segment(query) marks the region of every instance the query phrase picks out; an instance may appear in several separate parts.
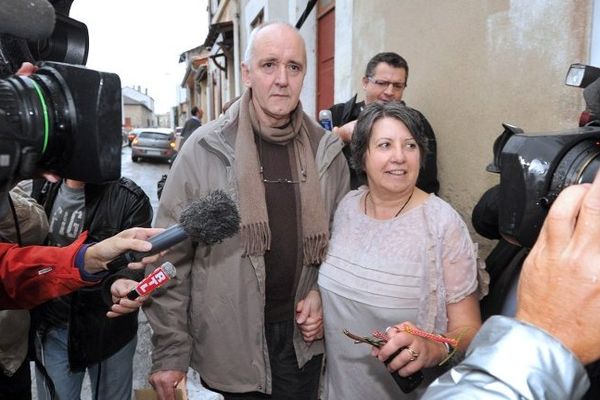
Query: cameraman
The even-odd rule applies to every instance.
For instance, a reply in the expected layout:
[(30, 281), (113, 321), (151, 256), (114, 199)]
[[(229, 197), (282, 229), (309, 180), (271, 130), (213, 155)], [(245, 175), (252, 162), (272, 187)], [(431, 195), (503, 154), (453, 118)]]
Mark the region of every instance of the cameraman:
[[(584, 184), (571, 186), (562, 191), (550, 209), (537, 241), (525, 261), (519, 282), (516, 319), (497, 316), (489, 319), (476, 336), (463, 362), (440, 378), (430, 386), (423, 399), (428, 400), (456, 398), (517, 399), (527, 398), (578, 399), (584, 395), (590, 384), (584, 366), (600, 359), (600, 286), (597, 281), (600, 274), (600, 243), (597, 239), (600, 235), (600, 173), (597, 173), (593, 184)], [(394, 349), (381, 349), (380, 359)]]

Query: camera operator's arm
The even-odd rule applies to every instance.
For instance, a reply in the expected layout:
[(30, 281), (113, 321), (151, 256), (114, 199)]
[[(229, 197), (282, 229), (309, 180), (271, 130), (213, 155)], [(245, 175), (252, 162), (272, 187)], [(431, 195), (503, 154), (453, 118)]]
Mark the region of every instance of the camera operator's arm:
[[(68, 247), (47, 247), (41, 246), (19, 247), (13, 244), (0, 243), (0, 309), (12, 309), (29, 308), (48, 300), (71, 292), (84, 286), (96, 283), (105, 275), (96, 273), (106, 271), (106, 264), (126, 250), (148, 251), (152, 245), (145, 240), (162, 231), (162, 229), (140, 228), (132, 228), (93, 245), (84, 245), (87, 234), (83, 234)], [(141, 268), (147, 263), (155, 261), (158, 256), (145, 257), (141, 262), (128, 264), (132, 268)]]
[(597, 174), (593, 184), (572, 186), (566, 189), (560, 194), (549, 213), (536, 243), (525, 262), (518, 289), (518, 300), (517, 319), (538, 326), (560, 340), (584, 365), (600, 359), (600, 335), (597, 328), (600, 324), (600, 286), (598, 282), (600, 275), (600, 192), (600, 174)]
[(597, 328), (600, 323), (600, 240), (600, 174), (597, 174), (593, 184), (571, 186), (562, 191), (549, 212), (536, 243), (525, 261), (519, 284), (516, 320), (493, 316), (484, 326), (474, 341), (465, 360), (450, 373), (444, 375), (430, 387), (423, 399), (476, 398), (480, 395), (489, 399), (524, 398), (581, 398), (590, 385), (583, 365), (600, 359), (600, 334)]

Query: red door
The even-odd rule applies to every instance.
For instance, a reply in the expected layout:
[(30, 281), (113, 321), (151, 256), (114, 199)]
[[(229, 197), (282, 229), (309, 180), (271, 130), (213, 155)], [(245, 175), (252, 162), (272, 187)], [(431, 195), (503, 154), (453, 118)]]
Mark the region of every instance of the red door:
[(317, 104), (316, 116), (320, 110), (328, 108), (333, 105), (334, 97), (334, 54), (335, 46), (334, 42), (335, 38), (335, 3), (332, 1), (320, 1), (318, 10), (317, 35)]

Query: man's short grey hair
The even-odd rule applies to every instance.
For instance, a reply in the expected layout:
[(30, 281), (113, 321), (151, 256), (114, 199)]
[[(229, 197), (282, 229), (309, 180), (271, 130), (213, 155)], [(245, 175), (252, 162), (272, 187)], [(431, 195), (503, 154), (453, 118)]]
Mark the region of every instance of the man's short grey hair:
[[(250, 67), (250, 62), (253, 56), (254, 45), (254, 41), (257, 34), (259, 32), (266, 27), (273, 25), (277, 25), (286, 26), (295, 31), (299, 33), (299, 31), (292, 25), (286, 22), (282, 21), (271, 21), (273, 22), (268, 22), (260, 25), (254, 28), (251, 32), (249, 36), (247, 45), (244, 53), (244, 57), (243, 62), (246, 66)], [(303, 42), (306, 50), (306, 47), (304, 42), (304, 38), (299, 34)]]

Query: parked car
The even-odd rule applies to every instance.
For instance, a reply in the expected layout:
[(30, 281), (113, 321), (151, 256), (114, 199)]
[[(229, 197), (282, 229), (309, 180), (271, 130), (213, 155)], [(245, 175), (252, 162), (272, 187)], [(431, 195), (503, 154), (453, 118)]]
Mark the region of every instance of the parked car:
[(176, 142), (175, 133), (172, 129), (162, 128), (143, 128), (138, 130), (137, 137), (132, 142), (131, 158), (133, 162), (137, 162), (143, 158), (151, 159), (160, 159), (169, 162), (173, 160), (176, 154)]
[(128, 140), (130, 148), (131, 146), (133, 141), (137, 136), (144, 128), (137, 128), (132, 130), (131, 130), (128, 135)]

